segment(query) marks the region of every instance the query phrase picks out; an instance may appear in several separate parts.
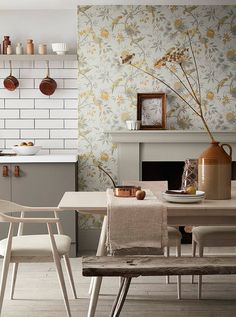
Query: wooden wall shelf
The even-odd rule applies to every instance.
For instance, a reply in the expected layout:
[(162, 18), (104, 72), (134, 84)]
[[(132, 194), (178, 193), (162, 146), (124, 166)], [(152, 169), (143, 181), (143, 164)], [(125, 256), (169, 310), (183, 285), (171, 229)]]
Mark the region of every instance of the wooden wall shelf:
[(75, 54), (55, 55), (57, 54), (40, 55), (34, 54), (36, 55), (25, 55), (27, 54), (21, 55), (14, 55), (16, 54), (9, 55), (1, 54), (0, 57), (0, 61), (10, 61), (8, 60), (15, 61), (42, 61), (46, 60), (51, 61), (76, 61), (77, 59), (77, 55)]

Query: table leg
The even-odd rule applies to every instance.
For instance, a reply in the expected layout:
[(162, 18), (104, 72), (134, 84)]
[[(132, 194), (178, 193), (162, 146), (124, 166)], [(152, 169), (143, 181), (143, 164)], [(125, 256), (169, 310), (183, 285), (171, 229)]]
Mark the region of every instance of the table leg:
[[(102, 281), (102, 277), (94, 277), (93, 280), (93, 285), (91, 294), (90, 299), (89, 307), (87, 317), (94, 317), (95, 315), (98, 298), (101, 286)], [(104, 216), (103, 225), (102, 223), (102, 228), (99, 240), (96, 256), (101, 256), (105, 255), (106, 251), (105, 245), (106, 241), (107, 218), (107, 217), (108, 216)]]

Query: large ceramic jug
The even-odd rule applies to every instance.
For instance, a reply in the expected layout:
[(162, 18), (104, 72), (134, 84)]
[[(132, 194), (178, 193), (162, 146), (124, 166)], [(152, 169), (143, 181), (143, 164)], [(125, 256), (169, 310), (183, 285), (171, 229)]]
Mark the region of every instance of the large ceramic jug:
[[(198, 189), (204, 191), (206, 194), (206, 199), (220, 200), (221, 199), (231, 199), (231, 175), (232, 153), (232, 147), (228, 144), (219, 144), (219, 142), (212, 142), (210, 146), (202, 153), (198, 160)], [(225, 148), (227, 148), (229, 153), (225, 152)]]

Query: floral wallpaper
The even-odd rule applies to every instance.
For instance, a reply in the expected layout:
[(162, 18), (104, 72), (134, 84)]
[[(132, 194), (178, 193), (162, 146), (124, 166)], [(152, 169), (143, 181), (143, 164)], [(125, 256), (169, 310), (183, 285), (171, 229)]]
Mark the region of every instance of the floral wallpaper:
[[(128, 54), (135, 53), (135, 59), (139, 66), (154, 73), (169, 83), (181, 94), (185, 94), (179, 81), (172, 73), (178, 73), (177, 66), (172, 65), (172, 72), (164, 68), (154, 70), (153, 64), (173, 47), (189, 47), (186, 31), (190, 34), (195, 55), (199, 70), (202, 97), (206, 119), (212, 130), (236, 130), (236, 6), (112, 6), (78, 6), (78, 47), (79, 69), (79, 97), (78, 101), (79, 121), (79, 143), (80, 165), (79, 182), (80, 190), (103, 190), (111, 184), (108, 178), (96, 166), (99, 162), (116, 180), (117, 160), (116, 145), (112, 144), (107, 132), (116, 129), (126, 129), (125, 120), (136, 119), (137, 92), (165, 92), (167, 96), (167, 129), (203, 129), (202, 123), (184, 103), (162, 84), (128, 65), (122, 65), (119, 57)], [(82, 216), (80, 226), (85, 229), (89, 227), (95, 228), (99, 226), (100, 219), (87, 216)], [(193, 64), (189, 63), (187, 70), (193, 84), (196, 84)]]

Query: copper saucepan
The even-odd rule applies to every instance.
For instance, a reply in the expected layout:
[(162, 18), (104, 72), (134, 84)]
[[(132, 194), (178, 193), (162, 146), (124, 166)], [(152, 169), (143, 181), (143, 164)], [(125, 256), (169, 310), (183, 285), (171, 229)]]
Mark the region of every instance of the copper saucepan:
[(53, 94), (55, 91), (57, 87), (57, 84), (55, 80), (51, 78), (50, 79), (49, 68), (49, 63), (47, 60), (47, 69), (46, 76), (41, 82), (39, 86), (40, 91), (45, 95), (49, 96)]
[(10, 91), (14, 91), (19, 85), (19, 81), (13, 76), (12, 75), (12, 65), (11, 61), (9, 61), (10, 69), (10, 75), (4, 79), (4, 87)]
[(130, 185), (126, 186), (117, 186), (113, 189), (114, 195), (114, 196), (119, 197), (134, 197), (136, 196), (136, 192), (139, 190), (141, 190), (141, 187), (139, 186), (133, 186)]

